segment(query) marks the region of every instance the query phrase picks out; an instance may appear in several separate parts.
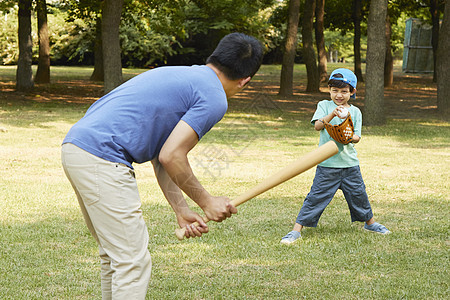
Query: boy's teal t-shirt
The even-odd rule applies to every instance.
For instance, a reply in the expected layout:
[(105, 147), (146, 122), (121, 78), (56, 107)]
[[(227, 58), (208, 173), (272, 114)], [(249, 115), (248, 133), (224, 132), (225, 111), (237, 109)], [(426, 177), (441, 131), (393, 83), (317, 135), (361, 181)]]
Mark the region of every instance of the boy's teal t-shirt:
[[(357, 157), (357, 152), (352, 142), (346, 145), (336, 142), (340, 151), (335, 155), (319, 164), (320, 166), (334, 168), (346, 168), (359, 165), (359, 161)], [(317, 108), (312, 118), (311, 122), (314, 126), (315, 121), (324, 117), (332, 112), (337, 106), (332, 100), (323, 100), (318, 103)], [(355, 105), (350, 105), (349, 110), (354, 126), (354, 133), (361, 137), (362, 117), (361, 111)], [(320, 132), (319, 146), (324, 144), (330, 140), (334, 141), (324, 128)], [(345, 120), (335, 117), (330, 122), (330, 124), (337, 125), (343, 122)]]

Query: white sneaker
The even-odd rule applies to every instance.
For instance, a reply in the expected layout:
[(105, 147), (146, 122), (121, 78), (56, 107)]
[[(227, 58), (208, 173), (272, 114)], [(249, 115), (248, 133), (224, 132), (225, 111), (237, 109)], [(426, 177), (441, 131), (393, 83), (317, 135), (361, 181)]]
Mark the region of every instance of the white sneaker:
[(288, 245), (293, 243), (301, 237), (301, 233), (297, 231), (291, 231), (285, 236), (281, 239), (280, 243)]
[(390, 234), (390, 231), (384, 226), (376, 222), (372, 223), (374, 224), (369, 225), (365, 224), (364, 227), (364, 229), (369, 231), (385, 235), (388, 234)]

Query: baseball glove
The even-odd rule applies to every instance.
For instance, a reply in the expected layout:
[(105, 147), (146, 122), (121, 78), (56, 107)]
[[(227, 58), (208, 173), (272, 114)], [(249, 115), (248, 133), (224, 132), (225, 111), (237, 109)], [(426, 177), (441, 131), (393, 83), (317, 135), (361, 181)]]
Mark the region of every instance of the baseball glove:
[(354, 128), (352, 120), (350, 115), (349, 113), (347, 117), (341, 124), (337, 125), (333, 125), (327, 122), (324, 122), (324, 124), (325, 128), (331, 137), (336, 141), (343, 144), (347, 144), (351, 142), (354, 132)]

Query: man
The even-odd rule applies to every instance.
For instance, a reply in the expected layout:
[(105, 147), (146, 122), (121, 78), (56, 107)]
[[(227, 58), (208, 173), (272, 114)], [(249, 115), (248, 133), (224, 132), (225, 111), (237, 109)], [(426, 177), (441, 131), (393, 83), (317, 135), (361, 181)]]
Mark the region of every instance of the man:
[[(131, 79), (97, 101), (89, 108), (84, 117), (72, 127), (63, 141), (62, 152), (63, 167), (75, 191), (87, 225), (98, 244), (101, 262), (102, 299), (145, 299), (151, 272), (151, 259), (148, 249), (148, 231), (142, 216), (141, 205), (132, 164), (151, 161), (160, 187), (175, 213), (180, 227), (186, 227), (186, 237), (198, 237), (209, 230), (201, 216), (190, 209), (182, 194), (182, 190), (201, 207), (208, 219), (220, 222), (238, 211), (225, 196), (215, 197), (208, 193), (194, 175), (186, 155), (214, 125), (221, 120), (227, 109), (227, 99), (243, 89), (260, 67), (263, 53), (261, 44), (254, 38), (240, 33), (233, 33), (224, 37), (207, 61), (206, 65), (198, 66), (161, 67), (143, 73)], [(193, 226), (193, 222), (198, 222), (199, 226)]]

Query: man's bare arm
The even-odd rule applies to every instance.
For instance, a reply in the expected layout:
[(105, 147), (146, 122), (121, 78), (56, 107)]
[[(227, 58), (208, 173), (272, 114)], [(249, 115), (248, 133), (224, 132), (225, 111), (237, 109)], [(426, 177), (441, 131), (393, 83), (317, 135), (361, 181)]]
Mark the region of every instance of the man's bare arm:
[(201, 207), (209, 219), (219, 222), (231, 216), (231, 214), (237, 212), (236, 208), (230, 204), (228, 197), (214, 197), (209, 194), (200, 183), (193, 173), (188, 160), (187, 155), (192, 148), (198, 143), (198, 137), (195, 131), (184, 121), (180, 121), (169, 136), (162, 148), (159, 155), (159, 161), (174, 183), (181, 189), (194, 201)]

